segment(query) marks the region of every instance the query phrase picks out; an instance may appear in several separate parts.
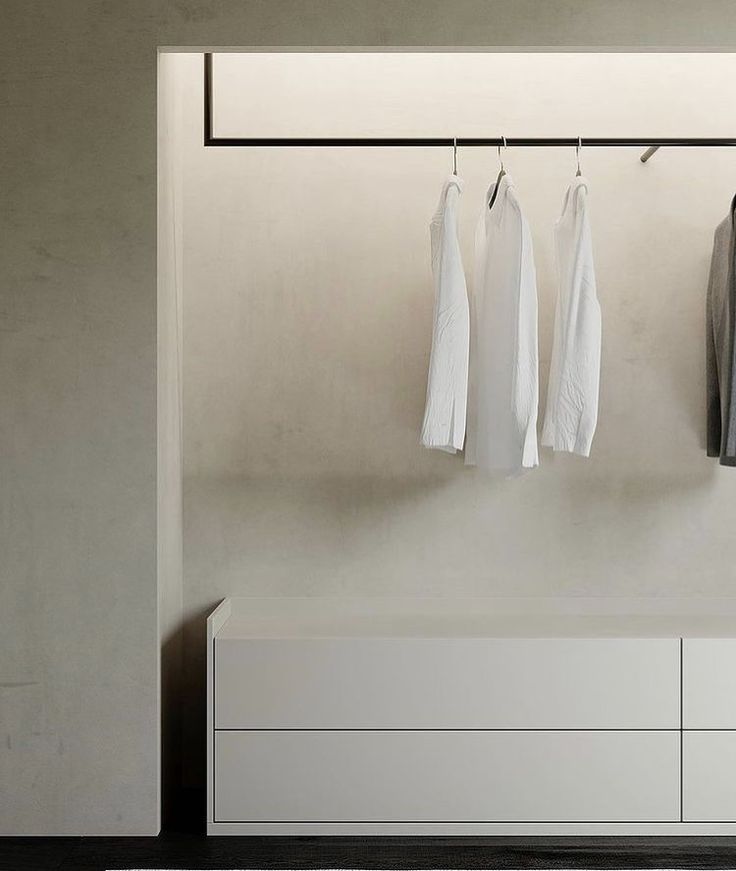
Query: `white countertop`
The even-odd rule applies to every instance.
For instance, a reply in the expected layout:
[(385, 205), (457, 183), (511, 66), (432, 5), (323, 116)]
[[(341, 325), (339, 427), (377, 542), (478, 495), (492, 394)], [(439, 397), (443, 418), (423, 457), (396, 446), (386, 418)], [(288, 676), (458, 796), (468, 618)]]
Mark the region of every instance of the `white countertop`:
[(736, 637), (736, 598), (644, 599), (618, 598), (472, 598), (306, 597), (235, 597), (224, 600), (219, 609), (217, 639), (338, 638), (536, 638), (585, 638)]

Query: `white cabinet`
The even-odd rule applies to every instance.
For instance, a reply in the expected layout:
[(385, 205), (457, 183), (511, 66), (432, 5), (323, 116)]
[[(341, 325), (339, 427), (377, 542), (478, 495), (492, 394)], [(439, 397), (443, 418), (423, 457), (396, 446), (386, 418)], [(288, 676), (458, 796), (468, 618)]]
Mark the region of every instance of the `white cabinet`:
[(400, 822), (462, 823), (535, 821), (543, 822), (638, 821), (679, 821), (679, 732), (583, 731), (283, 731), (265, 731), (218, 731), (215, 737), (215, 819), (221, 822), (395, 823)]
[(683, 639), (683, 819), (687, 822), (711, 823), (720, 822), (736, 823), (736, 639), (728, 638)]
[(250, 728), (417, 729), (531, 728), (546, 729), (679, 729), (680, 721), (679, 639), (358, 638), (254, 639), (215, 638), (215, 724), (218, 729)]
[(687, 822), (736, 822), (736, 731), (686, 731), (683, 735), (683, 819)]
[(683, 725), (685, 729), (736, 729), (736, 639), (697, 638), (683, 640)]
[(700, 616), (695, 621), (669, 616), (527, 616), (484, 600), (386, 600), (374, 599), (226, 599), (208, 620), (208, 831), (213, 834), (736, 834), (736, 638), (729, 637), (736, 620)]

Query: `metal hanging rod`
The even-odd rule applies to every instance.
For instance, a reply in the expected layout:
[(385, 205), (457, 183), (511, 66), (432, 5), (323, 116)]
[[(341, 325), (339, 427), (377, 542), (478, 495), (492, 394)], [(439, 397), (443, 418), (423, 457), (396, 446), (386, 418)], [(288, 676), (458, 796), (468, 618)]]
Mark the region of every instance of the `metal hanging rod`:
[(209, 147), (436, 147), (451, 148), (456, 147), (549, 147), (643, 147), (648, 150), (639, 158), (644, 163), (661, 147), (691, 147), (736, 146), (736, 138), (703, 138), (681, 137), (672, 138), (642, 137), (605, 137), (583, 138), (577, 137), (361, 137), (216, 137), (212, 135), (213, 100), (212, 81), (212, 53), (204, 53), (204, 146)]

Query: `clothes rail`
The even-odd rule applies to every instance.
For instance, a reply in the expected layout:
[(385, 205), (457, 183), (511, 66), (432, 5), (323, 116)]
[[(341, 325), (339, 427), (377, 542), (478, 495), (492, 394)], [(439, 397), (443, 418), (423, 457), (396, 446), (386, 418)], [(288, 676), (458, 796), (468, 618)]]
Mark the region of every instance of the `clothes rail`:
[(651, 137), (472, 137), (217, 137), (212, 135), (213, 123), (212, 53), (204, 53), (204, 146), (209, 147), (408, 147), (509, 147), (643, 147), (647, 149), (640, 157), (641, 162), (646, 163), (660, 147), (705, 147), (736, 146), (736, 138), (704, 137), (675, 137), (671, 138)]

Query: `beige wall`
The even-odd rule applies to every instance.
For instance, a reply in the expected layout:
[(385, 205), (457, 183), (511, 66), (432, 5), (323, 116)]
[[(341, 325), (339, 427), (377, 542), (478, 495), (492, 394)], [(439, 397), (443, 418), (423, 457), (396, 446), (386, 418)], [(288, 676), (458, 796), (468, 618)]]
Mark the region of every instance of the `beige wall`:
[[(0, 53), (4, 99), (0, 155), (1, 222), (0, 457), (0, 639), (0, 831), (50, 833), (152, 832), (158, 827), (158, 775), (155, 360), (156, 354), (156, 46), (206, 45), (703, 46), (736, 46), (736, 10), (730, 0), (692, 4), (689, 0), (521, 2), (466, 0), (451, 7), (389, 0), (374, 3), (318, 2), (263, 2), (235, 0), (117, 0), (113, 2), (9, 0), (3, 6)], [(445, 503), (435, 485), (370, 479), (356, 509), (353, 487), (325, 480), (312, 524), (329, 529), (340, 554), (344, 538), (335, 531), (365, 520), (387, 541), (382, 509), (388, 497), (405, 512), (417, 501), (437, 509)], [(247, 543), (285, 504), (312, 505), (314, 490), (269, 483), (258, 512), (246, 513), (248, 531), (223, 532)], [(311, 552), (310, 532), (300, 524), (307, 511), (296, 511), (292, 547)], [(323, 568), (312, 560), (311, 578), (322, 576)], [(454, 468), (441, 485), (453, 489)], [(381, 563), (392, 567), (391, 545)]]
[[(704, 454), (704, 297), (713, 233), (736, 190), (736, 163), (730, 150), (663, 150), (645, 167), (638, 159), (642, 149), (583, 149), (582, 162), (591, 185), (595, 252), (604, 327), (600, 421), (590, 461), (542, 450), (541, 467), (517, 481), (491, 480), (454, 457), (418, 447), (431, 334), (432, 296), (426, 227), (452, 156), (441, 149), (345, 150), (203, 149), (201, 139), (202, 58), (192, 54), (178, 59), (186, 103), (184, 161), (185, 610), (193, 617), (185, 651), (191, 675), (201, 672), (201, 613), (226, 594), (275, 595), (732, 596), (736, 579), (730, 554), (736, 475)], [(735, 55), (458, 54), (228, 56), (215, 58), (216, 133), (266, 135), (604, 135), (729, 136), (731, 119), (721, 111), (736, 73)], [(542, 398), (546, 389), (555, 287), (551, 229), (576, 166), (572, 149), (509, 150), (505, 158), (532, 226), (539, 285)], [(461, 240), (470, 273), (474, 227), (484, 190), (497, 171), (493, 149), (460, 151), (460, 169), (466, 183), (461, 210)]]
[[(419, 449), (418, 436), (424, 402), (433, 306), (426, 227), (452, 156), (439, 149), (349, 150), (202, 149), (201, 141), (201, 58), (189, 55), (185, 65), (187, 102), (184, 232), (186, 606), (195, 610), (228, 593), (283, 594), (732, 595), (734, 578), (729, 549), (736, 476), (704, 455), (704, 297), (713, 233), (736, 190), (736, 163), (730, 150), (662, 150), (648, 166), (638, 162), (640, 150), (583, 149), (582, 160), (591, 185), (593, 233), (604, 328), (600, 421), (590, 461), (542, 451), (541, 467), (517, 481), (496, 481), (463, 466), (462, 458)], [(731, 120), (721, 109), (736, 74), (735, 55), (538, 54), (233, 56), (215, 62), (216, 132), (440, 134), (588, 135), (729, 135)], [(575, 165), (573, 149), (510, 149), (505, 158), (532, 227), (539, 285), (542, 398), (546, 387), (555, 289), (552, 228)], [(459, 157), (465, 184), (460, 221), (465, 264), (471, 272), (473, 234), (482, 195), (497, 170), (493, 149), (466, 149)]]

